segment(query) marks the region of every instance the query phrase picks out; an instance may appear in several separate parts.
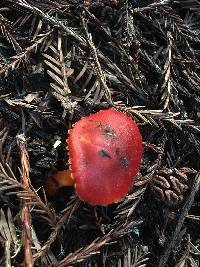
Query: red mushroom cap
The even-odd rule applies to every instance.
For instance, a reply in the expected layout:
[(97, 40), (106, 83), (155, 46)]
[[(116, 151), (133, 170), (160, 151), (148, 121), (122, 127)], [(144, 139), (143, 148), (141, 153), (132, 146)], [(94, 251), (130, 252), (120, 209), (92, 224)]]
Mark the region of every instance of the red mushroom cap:
[(93, 205), (105, 205), (118, 202), (121, 198), (125, 196), (132, 185), (132, 179), (138, 172), (142, 156), (142, 138), (135, 122), (125, 114), (114, 109), (107, 110), (103, 110), (82, 119), (76, 123), (71, 131), (68, 140), (68, 145), (72, 176), (74, 180), (77, 194), (83, 200)]

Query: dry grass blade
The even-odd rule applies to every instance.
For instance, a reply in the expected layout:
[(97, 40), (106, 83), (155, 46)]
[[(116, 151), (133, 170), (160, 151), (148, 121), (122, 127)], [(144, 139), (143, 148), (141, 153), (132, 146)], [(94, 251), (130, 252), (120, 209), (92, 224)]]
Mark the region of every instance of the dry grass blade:
[(70, 93), (71, 93), (67, 80), (69, 76), (73, 74), (73, 69), (69, 68), (66, 67), (63, 53), (62, 48), (62, 38), (59, 34), (58, 38), (57, 47), (56, 49), (53, 45), (49, 47), (49, 54), (51, 51), (52, 55), (46, 54), (42, 54), (45, 58), (44, 62), (50, 69), (51, 70), (47, 70), (47, 72), (54, 82), (50, 84), (53, 92), (53, 95), (60, 101), (61, 101), (62, 105), (66, 110), (70, 110), (73, 106), (73, 104), (70, 98)]
[(17, 235), (14, 225), (14, 223), (12, 215), (10, 209), (7, 210), (7, 212), (6, 216), (4, 212), (1, 208), (0, 215), (0, 242), (2, 246), (4, 249), (4, 260), (5, 266), (11, 266), (11, 258), (14, 258), (19, 252), (21, 248), (21, 242), (18, 236)]
[(3, 74), (7, 75), (9, 71), (16, 69), (20, 66), (21, 63), (27, 62), (28, 59), (31, 53), (35, 53), (37, 50), (39, 45), (43, 44), (46, 42), (48, 42), (51, 36), (52, 31), (49, 31), (49, 32), (37, 36), (37, 38), (32, 45), (28, 47), (22, 52), (11, 58), (11, 63), (3, 65), (0, 66), (0, 75)]
[[(48, 266), (50, 264), (56, 264), (57, 262), (56, 258), (50, 249), (45, 255), (45, 256), (40, 259), (40, 261), (43, 267), (44, 266)], [(32, 228), (32, 233), (34, 248), (36, 251), (36, 253), (40, 251), (41, 249), (41, 245), (34, 230), (34, 228)]]
[(93, 93), (96, 91), (97, 91), (97, 89), (100, 85), (99, 86), (99, 81), (97, 80), (96, 79), (93, 85), (92, 85), (89, 91), (85, 97), (84, 100), (87, 100), (92, 94)]
[(130, 222), (132, 223), (122, 225), (104, 235), (103, 236), (96, 239), (90, 244), (89, 245), (79, 249), (73, 253), (72, 253), (68, 255), (62, 260), (55, 265), (48, 266), (51, 267), (60, 267), (69, 266), (82, 261), (93, 255), (99, 253), (101, 248), (107, 245), (111, 242), (130, 232), (134, 226), (135, 227), (138, 223), (136, 222)]
[(197, 247), (192, 244), (191, 239), (189, 234), (187, 237), (187, 245), (182, 257), (180, 258), (178, 262), (174, 267), (181, 267), (185, 266), (190, 267), (197, 267), (199, 266), (197, 262), (194, 260), (193, 256), (200, 256), (200, 251)]
[(177, 126), (180, 130), (180, 126), (178, 126), (178, 124), (184, 124), (193, 122), (190, 120), (175, 120), (174, 118), (178, 117), (180, 114), (180, 112), (176, 112), (176, 113), (169, 111), (165, 111), (157, 109), (157, 110), (144, 109), (144, 107), (143, 106), (127, 107), (123, 104), (119, 102), (115, 102), (114, 105), (114, 107), (120, 110), (129, 114), (134, 117), (138, 118), (141, 122), (147, 123), (158, 128), (159, 128), (159, 124), (155, 121), (160, 120), (165, 120), (173, 122), (178, 122)]
[[(86, 23), (83, 17), (82, 16), (82, 20), (83, 28), (84, 28), (87, 40), (91, 53), (92, 54), (95, 66), (95, 71), (97, 75), (99, 81), (101, 85), (104, 92), (104, 94), (108, 102), (109, 103), (111, 104), (112, 102), (111, 93), (106, 83), (106, 79), (100, 64), (99, 61), (97, 52), (92, 40), (92, 36), (93, 35), (89, 34)], [(99, 91), (99, 95), (103, 96)]]
[(124, 200), (122, 203), (120, 203), (116, 209), (115, 214), (115, 221), (124, 221), (129, 222), (132, 218), (133, 213), (140, 201), (145, 191), (146, 187), (145, 185), (144, 188), (140, 189), (133, 193), (128, 195)]
[(161, 7), (166, 5), (172, 0), (160, 0), (162, 1), (157, 1), (146, 6), (145, 7), (137, 8), (134, 9), (135, 12), (145, 12), (153, 9), (154, 10), (155, 8), (159, 8), (161, 5)]
[(4, 25), (2, 26), (7, 27), (5, 28), (9, 30), (9, 32), (13, 32), (14, 31), (12, 23), (6, 18), (1, 14), (0, 15), (0, 25)]
[(187, 217), (188, 219), (200, 221), (200, 216), (198, 215), (199, 216), (189, 214), (188, 216), (187, 214)]
[(6, 28), (1, 19), (2, 18), (0, 15), (0, 28), (2, 32), (2, 33), (6, 38), (9, 43), (11, 43), (12, 46), (14, 50), (18, 53), (22, 52), (22, 49), (18, 42), (16, 40), (12, 33)]
[(148, 252), (145, 252), (138, 248), (138, 246), (136, 246), (135, 250), (132, 256), (131, 265), (129, 266), (134, 267), (144, 267), (146, 266), (149, 259), (147, 256), (148, 254)]
[(28, 103), (27, 103), (21, 99), (14, 100), (10, 99), (5, 99), (5, 102), (9, 104), (11, 106), (17, 107), (21, 107), (29, 109), (33, 109), (37, 107), (33, 105), (32, 105)]
[(161, 99), (164, 104), (164, 110), (168, 109), (169, 111), (169, 104), (171, 93), (171, 89), (172, 83), (171, 74), (172, 56), (172, 40), (173, 40), (172, 36), (170, 32), (168, 32), (168, 42), (169, 42), (167, 50), (168, 56), (167, 55), (167, 60), (164, 67), (164, 74), (163, 72), (164, 77), (164, 81), (162, 85), (161, 89), (163, 92)]
[(40, 19), (37, 25), (36, 29), (32, 38), (33, 42), (35, 40), (41, 30), (43, 24), (41, 20)]
[(92, 104), (99, 104), (104, 94), (104, 91), (101, 89), (102, 87), (96, 74), (95, 73), (93, 64), (92, 64), (88, 61), (84, 62), (83, 61), (83, 66), (79, 73), (74, 80), (73, 83), (78, 85), (78, 81), (82, 78), (82, 81), (80, 81), (80, 92), (87, 92), (87, 93), (84, 98), (85, 102), (86, 101), (91, 98), (93, 98)]
[(51, 225), (55, 225), (56, 218), (54, 213), (41, 199), (35, 191), (27, 187), (18, 181), (11, 169), (8, 165), (5, 166), (6, 170), (0, 163), (0, 190), (1, 194), (4, 194), (8, 196), (12, 195), (16, 196), (21, 199), (25, 198), (32, 202), (33, 208), (33, 213), (35, 208), (40, 208), (36, 210), (38, 214), (40, 214), (40, 210), (42, 215), (46, 214), (43, 218)]
[[(131, 248), (128, 248), (128, 250), (126, 254), (124, 255), (122, 260), (118, 261), (118, 266), (123, 267), (144, 267), (146, 266), (149, 259), (147, 256), (148, 252), (142, 251), (142, 249), (138, 246), (136, 246), (133, 252), (131, 252)], [(123, 261), (123, 265), (122, 263)]]
[(156, 170), (152, 170), (151, 172), (141, 179), (142, 182), (139, 181), (139, 182), (136, 181), (138, 188), (136, 191), (130, 194), (124, 199), (122, 203), (119, 203), (117, 209), (116, 207), (115, 216), (115, 221), (126, 221), (126, 223), (132, 220), (133, 218), (133, 214), (136, 208), (143, 196), (145, 192), (148, 182), (150, 182), (151, 179), (155, 171)]
[[(62, 267), (70, 265), (75, 263), (80, 262), (89, 257), (92, 255), (99, 253), (100, 248), (106, 245), (110, 240), (113, 231), (110, 231), (109, 233), (105, 235), (101, 238), (98, 238), (95, 240), (89, 245), (83, 248), (81, 248), (75, 252), (65, 257), (64, 259), (54, 266), (55, 267)], [(51, 267), (53, 267), (52, 265)]]
[(88, 66), (88, 62), (86, 61), (82, 69), (75, 79), (74, 82), (75, 83), (77, 83), (84, 74), (86, 71)]
[(45, 243), (39, 251), (35, 254), (34, 255), (34, 261), (35, 261), (41, 257), (45, 256), (48, 252), (51, 246), (51, 245), (55, 240), (58, 234), (64, 225), (64, 224), (68, 223), (73, 213), (78, 207), (80, 203), (80, 200), (78, 199), (74, 199), (68, 206), (66, 210), (65, 209), (65, 213), (60, 219), (55, 226), (54, 230), (53, 231), (46, 242)]
[[(60, 31), (72, 37), (75, 41), (76, 46), (88, 52), (88, 48), (86, 40), (81, 36), (75, 32), (72, 28), (65, 26), (62, 22), (57, 19), (56, 18), (44, 13), (44, 12), (37, 7), (32, 4), (33, 5), (31, 5), (24, 0), (16, 0), (18, 1), (9, 0), (9, 2), (11, 2), (16, 5), (24, 8), (35, 14), (36, 14), (41, 17), (42, 20), (46, 22), (50, 25), (56, 28)], [(100, 63), (112, 73), (116, 75), (116, 77), (130, 89), (134, 93), (137, 98), (143, 100), (141, 101), (145, 101), (147, 96), (147, 93), (138, 91), (136, 87), (134, 86), (132, 82), (127, 76), (123, 74), (122, 70), (107, 57), (102, 53), (100, 51), (96, 50), (97, 55)]]
[(86, 46), (86, 43), (84, 39), (76, 34), (73, 29), (67, 27), (58, 20), (57, 19), (46, 14), (41, 10), (37, 7), (32, 4), (32, 5), (27, 2), (24, 0), (18, 0), (12, 1), (14, 0), (9, 0), (9, 2), (11, 2), (14, 4), (24, 8), (35, 14), (39, 16), (45, 21), (51, 25), (56, 27), (56, 28), (65, 32), (70, 35), (81, 44), (81, 45)]
[(3, 155), (3, 146), (6, 140), (8, 133), (8, 132), (7, 128), (4, 128), (0, 133), (0, 159), (1, 163), (5, 166), (7, 164), (11, 164), (10, 159), (11, 149), (11, 145), (10, 147), (8, 153), (7, 151), (7, 155)]
[(132, 116), (136, 117), (140, 120), (145, 123), (154, 124), (152, 125), (157, 125), (157, 123), (153, 120), (152, 116), (150, 121), (146, 115), (145, 117), (142, 113), (142, 111), (145, 111), (141, 108), (145, 108), (143, 106), (129, 107), (128, 107), (124, 104), (119, 102), (115, 102), (114, 104), (114, 108), (115, 107), (120, 110), (127, 113), (128, 114)]

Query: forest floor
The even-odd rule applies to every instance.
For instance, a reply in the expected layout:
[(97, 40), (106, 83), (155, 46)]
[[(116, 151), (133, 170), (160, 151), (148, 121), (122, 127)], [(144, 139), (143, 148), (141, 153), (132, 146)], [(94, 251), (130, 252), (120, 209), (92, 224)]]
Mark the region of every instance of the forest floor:
[[(103, 1), (77, 0), (0, 0), (0, 186), (0, 266), (41, 266), (62, 267), (66, 266), (87, 267), (139, 267), (150, 266), (165, 267), (200, 266), (200, 172), (200, 2), (193, 0), (131, 0), (107, 0)], [(63, 188), (56, 196), (48, 197), (45, 190), (45, 180), (58, 171), (68, 168), (68, 157), (66, 144), (67, 132), (80, 118), (111, 107), (126, 113), (136, 121), (143, 139), (143, 158), (140, 170), (128, 195), (120, 202), (106, 207), (92, 206), (79, 200), (73, 188)]]

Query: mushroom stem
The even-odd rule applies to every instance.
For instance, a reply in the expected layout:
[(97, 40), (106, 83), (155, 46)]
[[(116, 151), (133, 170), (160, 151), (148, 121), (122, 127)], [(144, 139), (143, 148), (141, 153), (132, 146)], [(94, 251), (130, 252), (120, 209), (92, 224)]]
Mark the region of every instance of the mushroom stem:
[(51, 196), (57, 194), (61, 188), (69, 186), (73, 186), (74, 184), (74, 180), (72, 179), (71, 172), (68, 168), (67, 170), (60, 171), (56, 173), (56, 174), (52, 176), (47, 178), (46, 183), (46, 191), (49, 196)]

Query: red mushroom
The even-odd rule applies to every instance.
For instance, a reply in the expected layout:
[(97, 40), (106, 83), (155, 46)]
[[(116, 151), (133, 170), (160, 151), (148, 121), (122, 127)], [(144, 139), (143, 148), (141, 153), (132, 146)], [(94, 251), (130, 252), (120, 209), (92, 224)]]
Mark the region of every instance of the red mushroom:
[(72, 184), (72, 179), (75, 185), (76, 192), (80, 199), (87, 202), (92, 205), (101, 205), (105, 206), (109, 204), (115, 203), (122, 199), (128, 192), (132, 185), (132, 179), (138, 172), (142, 156), (142, 138), (135, 122), (127, 115), (114, 109), (103, 110), (82, 119), (76, 123), (70, 132), (67, 140), (69, 152), (69, 160), (71, 168), (71, 178), (69, 171), (58, 172), (53, 178), (47, 181), (47, 193), (54, 194), (60, 187)]

